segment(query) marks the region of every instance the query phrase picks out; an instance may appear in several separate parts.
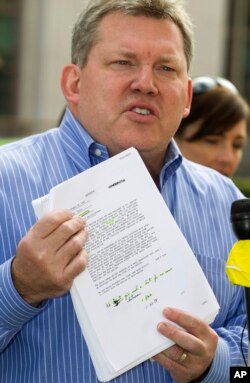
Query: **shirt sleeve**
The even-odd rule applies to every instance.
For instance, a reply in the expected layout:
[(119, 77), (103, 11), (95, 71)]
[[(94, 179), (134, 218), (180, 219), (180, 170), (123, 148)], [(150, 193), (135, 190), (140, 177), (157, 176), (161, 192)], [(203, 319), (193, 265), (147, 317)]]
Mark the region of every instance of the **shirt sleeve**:
[[(224, 383), (228, 383), (230, 379), (230, 366), (244, 366), (247, 360), (248, 344), (248, 333), (246, 329), (246, 317), (244, 299), (244, 295), (242, 294), (241, 302), (238, 306), (234, 314), (230, 319), (226, 321), (225, 326), (217, 328), (214, 328), (219, 336), (218, 344), (215, 356), (209, 372), (202, 381), (202, 383), (212, 383), (217, 382)], [(232, 305), (237, 304), (232, 301)]]
[(215, 383), (213, 382), (227, 383), (229, 382), (230, 362), (230, 357), (228, 345), (226, 343), (222, 338), (219, 338), (218, 344), (215, 356), (212, 364), (207, 375), (205, 377), (201, 382), (202, 383)]
[(13, 337), (22, 329), (23, 325), (29, 321), (41, 311), (42, 311), (47, 304), (47, 302), (42, 303), (38, 308), (30, 305), (22, 299), (22, 298), (18, 293), (13, 283), (11, 273), (11, 268), (12, 258), (0, 266), (0, 353), (6, 348)]

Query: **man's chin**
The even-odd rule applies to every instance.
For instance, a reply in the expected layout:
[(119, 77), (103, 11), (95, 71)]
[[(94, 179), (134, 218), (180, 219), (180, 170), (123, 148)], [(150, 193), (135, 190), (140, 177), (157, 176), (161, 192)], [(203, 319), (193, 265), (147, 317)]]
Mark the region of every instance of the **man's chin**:
[[(109, 147), (109, 148), (113, 155), (128, 149), (132, 147), (138, 150), (140, 153), (145, 152), (143, 153), (148, 153), (152, 152), (153, 153), (162, 152), (163, 148), (162, 142), (155, 140), (155, 137), (149, 137), (148, 139), (144, 136), (134, 137), (128, 136), (130, 137), (122, 137), (120, 136), (118, 140), (115, 141), (117, 142), (113, 142), (113, 148)], [(167, 143), (166, 146), (167, 148)]]

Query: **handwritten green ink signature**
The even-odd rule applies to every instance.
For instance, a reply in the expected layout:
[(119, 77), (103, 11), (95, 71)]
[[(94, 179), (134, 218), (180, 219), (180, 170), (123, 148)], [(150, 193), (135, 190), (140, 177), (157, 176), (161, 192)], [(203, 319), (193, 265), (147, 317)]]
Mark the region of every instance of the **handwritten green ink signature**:
[[(154, 276), (150, 277), (147, 279), (141, 284), (136, 286), (133, 290), (124, 294), (118, 296), (106, 303), (106, 307), (108, 308), (113, 307), (117, 307), (120, 303), (124, 301), (128, 303), (143, 294), (142, 289), (146, 286), (150, 284), (155, 283), (161, 278), (163, 277), (173, 269), (171, 268), (170, 268), (166, 270), (157, 275), (155, 274)], [(141, 298), (140, 302), (145, 302), (153, 296), (153, 294), (151, 293), (147, 293)]]

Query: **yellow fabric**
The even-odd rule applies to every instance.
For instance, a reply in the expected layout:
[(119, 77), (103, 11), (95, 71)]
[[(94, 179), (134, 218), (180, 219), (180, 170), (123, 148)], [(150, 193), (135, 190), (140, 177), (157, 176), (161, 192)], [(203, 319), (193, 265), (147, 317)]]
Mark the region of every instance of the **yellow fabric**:
[(250, 287), (250, 240), (240, 240), (234, 244), (230, 252), (226, 265), (226, 273), (228, 277), (232, 284), (240, 285), (246, 287)]

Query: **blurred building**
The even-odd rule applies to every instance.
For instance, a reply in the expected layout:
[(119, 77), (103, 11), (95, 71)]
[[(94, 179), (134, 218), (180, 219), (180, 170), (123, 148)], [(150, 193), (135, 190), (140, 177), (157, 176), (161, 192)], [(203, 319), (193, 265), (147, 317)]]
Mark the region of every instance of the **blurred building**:
[[(70, 43), (72, 26), (85, 1), (84, 0), (0, 0), (0, 136), (23, 135), (43, 130), (55, 125), (65, 104), (60, 88), (60, 73), (64, 64), (70, 62)], [(236, 84), (242, 94), (250, 101), (250, 0), (186, 0), (187, 6), (195, 25), (196, 51), (190, 74), (194, 76), (203, 74), (227, 77)]]

